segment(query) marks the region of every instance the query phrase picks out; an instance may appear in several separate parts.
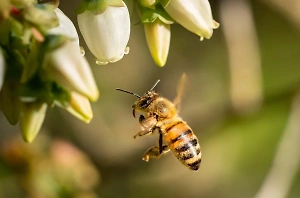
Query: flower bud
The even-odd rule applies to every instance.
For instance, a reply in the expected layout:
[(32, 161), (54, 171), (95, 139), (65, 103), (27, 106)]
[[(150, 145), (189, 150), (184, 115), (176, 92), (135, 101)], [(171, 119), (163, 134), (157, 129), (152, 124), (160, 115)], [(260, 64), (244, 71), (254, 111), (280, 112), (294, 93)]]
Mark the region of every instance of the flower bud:
[(79, 39), (78, 34), (74, 25), (70, 19), (58, 8), (55, 8), (54, 11), (58, 18), (58, 22), (59, 22), (58, 26), (53, 28), (48, 31), (49, 34), (57, 34), (66, 36), (74, 40), (74, 42), (78, 44), (79, 47)]
[(18, 123), (20, 115), (20, 107), (21, 103), (19, 99), (18, 95), (16, 95), (17, 90), (16, 92), (17, 85), (12, 84), (7, 82), (5, 82), (2, 87), (1, 91), (0, 92), (0, 108), (3, 113), (10, 124), (15, 125)]
[(71, 100), (68, 106), (65, 107), (59, 103), (55, 103), (59, 106), (66, 109), (71, 114), (84, 122), (89, 123), (91, 120), (93, 116), (93, 114), (89, 100), (85, 97), (75, 92), (71, 92)]
[(73, 42), (68, 42), (64, 43), (61, 47), (50, 52), (49, 57), (49, 62), (46, 63), (46, 68), (53, 76), (58, 83), (87, 97), (92, 101), (96, 101), (99, 96), (99, 92), (89, 65), (86, 59), (81, 54), (79, 50), (78, 45)]
[(22, 103), (21, 107), (20, 120), (20, 126), (22, 134), (24, 141), (28, 142), (28, 143), (32, 142), (38, 133), (43, 123), (45, 116), (47, 108), (47, 104), (45, 103)]
[(213, 20), (210, 4), (209, 4), (208, 0), (184, 0), (186, 1), (178, 0), (170, 0), (164, 7), (167, 13), (177, 22), (188, 30), (196, 34), (201, 37), (201, 41), (204, 38), (209, 39), (213, 33), (213, 29), (219, 28), (219, 23)]
[(170, 28), (170, 24), (166, 24), (162, 22), (158, 19), (157, 19), (152, 23), (144, 23), (144, 27), (147, 43), (151, 54), (155, 62), (158, 66), (164, 66), (166, 62), (168, 55), (170, 42), (171, 34)]
[(88, 47), (92, 53), (96, 58), (96, 64), (103, 65), (119, 61), (124, 55), (128, 53), (129, 48), (126, 46), (128, 42), (130, 34), (130, 18), (128, 10), (124, 2), (123, 2), (123, 7), (108, 6), (104, 11), (99, 14), (94, 14), (88, 10), (86, 10), (82, 13), (78, 15), (78, 22), (80, 30), (86, 43)]
[(5, 70), (6, 68), (5, 61), (2, 51), (1, 47), (0, 50), (0, 92), (4, 81), (5, 75)]

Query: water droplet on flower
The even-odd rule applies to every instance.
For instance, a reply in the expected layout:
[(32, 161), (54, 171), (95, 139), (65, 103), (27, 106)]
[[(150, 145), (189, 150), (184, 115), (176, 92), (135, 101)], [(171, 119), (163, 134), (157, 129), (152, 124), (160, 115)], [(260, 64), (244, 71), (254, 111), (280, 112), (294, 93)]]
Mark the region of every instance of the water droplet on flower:
[(85, 55), (85, 51), (83, 47), (81, 45), (80, 48), (80, 52), (83, 57)]
[(128, 48), (127, 46), (124, 51), (124, 54), (128, 54), (130, 50), (129, 46)]
[(108, 64), (108, 61), (101, 61), (96, 59), (95, 63), (98, 65), (104, 65)]

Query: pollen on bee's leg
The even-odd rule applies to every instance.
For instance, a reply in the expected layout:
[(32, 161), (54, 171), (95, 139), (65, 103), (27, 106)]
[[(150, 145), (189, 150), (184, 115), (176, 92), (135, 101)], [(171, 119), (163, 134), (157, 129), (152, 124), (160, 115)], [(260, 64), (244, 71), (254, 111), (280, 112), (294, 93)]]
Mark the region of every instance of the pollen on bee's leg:
[(149, 158), (149, 154), (148, 156), (147, 154), (143, 156), (142, 160), (148, 162), (150, 157)]

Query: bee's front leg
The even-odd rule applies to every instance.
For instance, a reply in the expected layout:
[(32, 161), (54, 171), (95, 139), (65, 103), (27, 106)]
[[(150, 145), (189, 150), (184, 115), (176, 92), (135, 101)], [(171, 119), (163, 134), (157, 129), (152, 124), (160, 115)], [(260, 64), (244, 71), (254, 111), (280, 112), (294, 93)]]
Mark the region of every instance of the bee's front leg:
[(156, 125), (157, 121), (155, 117), (152, 116), (152, 117), (145, 118), (143, 115), (140, 115), (139, 120), (139, 122), (142, 128), (142, 131), (138, 132), (134, 137), (135, 138), (138, 136), (142, 136), (151, 134), (155, 131), (156, 127)]

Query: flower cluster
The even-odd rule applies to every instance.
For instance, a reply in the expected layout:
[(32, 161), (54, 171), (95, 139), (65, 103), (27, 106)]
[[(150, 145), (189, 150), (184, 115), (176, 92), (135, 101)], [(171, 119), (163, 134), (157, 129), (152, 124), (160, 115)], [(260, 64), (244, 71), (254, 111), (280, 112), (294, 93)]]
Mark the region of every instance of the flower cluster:
[[(33, 141), (40, 129), (44, 120), (46, 112), (49, 107), (58, 106), (66, 110), (78, 118), (87, 123), (91, 120), (93, 115), (90, 105), (90, 101), (96, 101), (100, 95), (88, 63), (83, 55), (83, 51), (79, 44), (79, 39), (76, 29), (71, 21), (57, 6), (58, 0), (53, 0), (55, 4), (38, 4), (36, 0), (1, 0), (0, 5), (0, 109), (13, 126), (19, 122), (23, 138), (27, 142)], [(213, 33), (213, 29), (217, 28), (219, 24), (213, 19), (209, 2), (205, 0), (141, 0), (133, 1), (127, 0), (131, 5), (135, 4), (141, 21), (144, 26), (145, 34), (148, 46), (155, 63), (159, 66), (164, 66), (167, 60), (171, 36), (171, 26), (175, 21), (188, 30), (200, 36), (200, 40), (209, 39)], [(127, 46), (130, 35), (130, 16), (126, 4), (121, 0), (82, 0), (80, 4), (76, 10), (79, 28), (88, 47), (96, 59), (96, 64), (102, 65), (118, 61), (130, 51)]]
[[(141, 21), (144, 26), (145, 34), (148, 46), (155, 63), (159, 66), (165, 66), (167, 59), (169, 50), (171, 35), (170, 27), (175, 21), (188, 30), (200, 36), (200, 40), (209, 39), (213, 33), (213, 29), (218, 28), (219, 24), (213, 20), (210, 5), (208, 0), (139, 0), (130, 2), (136, 4)], [(130, 19), (127, 7), (122, 0), (83, 0), (77, 11), (80, 30), (88, 47), (96, 58), (96, 64), (105, 64), (118, 61), (122, 58), (124, 54), (128, 53), (128, 49), (127, 45), (130, 33)]]
[(1, 0), (0, 7), (0, 109), (11, 124), (14, 125), (19, 122), (23, 138), (27, 143), (33, 141), (40, 129), (44, 120), (47, 109), (56, 105), (65, 109), (72, 114), (83, 121), (88, 123), (92, 119), (93, 115), (89, 101), (96, 101), (99, 96), (99, 92), (95, 82), (89, 65), (87, 61), (82, 55), (80, 51), (78, 35), (72, 22), (55, 5), (49, 4), (37, 4), (36, 0), (17, 1)]

